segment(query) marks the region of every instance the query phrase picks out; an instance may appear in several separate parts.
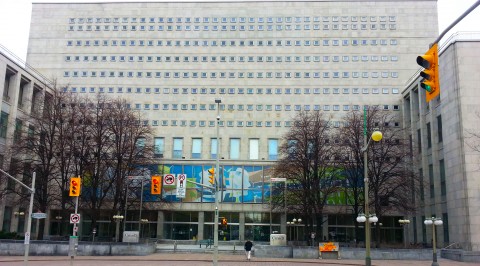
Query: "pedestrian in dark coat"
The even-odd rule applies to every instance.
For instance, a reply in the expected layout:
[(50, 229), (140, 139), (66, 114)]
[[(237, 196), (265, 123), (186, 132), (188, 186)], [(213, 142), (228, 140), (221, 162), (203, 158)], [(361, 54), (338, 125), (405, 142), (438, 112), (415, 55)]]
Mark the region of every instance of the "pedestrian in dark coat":
[(250, 260), (251, 256), (251, 252), (253, 245), (253, 243), (249, 240), (248, 239), (245, 243), (244, 247), (247, 259), (248, 260)]

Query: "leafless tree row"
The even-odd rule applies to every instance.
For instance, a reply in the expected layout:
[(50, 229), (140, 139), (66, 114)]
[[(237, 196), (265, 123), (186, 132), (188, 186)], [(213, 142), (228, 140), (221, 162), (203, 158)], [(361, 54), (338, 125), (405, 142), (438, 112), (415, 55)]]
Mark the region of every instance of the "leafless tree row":
[[(45, 96), (44, 105), (31, 115), (27, 129), (15, 138), (9, 172), (18, 176), (23, 174), (23, 183), (31, 184), (32, 171), (36, 171), (36, 184), (34, 210), (44, 212), (49, 208), (64, 210), (64, 217), (68, 217), (74, 208), (74, 197), (69, 196), (69, 181), (71, 177), (78, 176), (82, 177), (82, 191), (79, 201), (79, 207), (92, 223), (93, 229), (103, 210), (119, 211), (125, 209), (125, 184), (127, 176), (136, 174), (140, 167), (150, 164), (152, 150), (152, 130), (150, 126), (144, 125), (140, 113), (130, 109), (125, 100), (109, 98), (100, 94), (90, 98), (64, 92), (60, 88)], [(44, 220), (40, 219), (39, 236), (43, 236)], [(20, 193), (20, 200), (25, 201), (28, 193)]]
[[(340, 126), (333, 126), (331, 118), (320, 112), (301, 112), (294, 118), (294, 127), (283, 137), (280, 149), (281, 158), (275, 166), (275, 177), (287, 177), (288, 189), (277, 189), (272, 197), (273, 205), (276, 210), (284, 209), (284, 199), (286, 199), (289, 213), (300, 215), (305, 223), (311, 226), (309, 230), (314, 231), (313, 224), (317, 225), (316, 230), (320, 230), (321, 226), (325, 222), (322, 218), (328, 207), (330, 212), (351, 210), (353, 220), (364, 211), (364, 167), (368, 168), (369, 185), (370, 213), (375, 213), (380, 220), (386, 215), (391, 214), (406, 215), (415, 211), (415, 198), (418, 194), (419, 181), (411, 167), (412, 154), (409, 141), (398, 123), (399, 119), (394, 113), (370, 107), (366, 115), (366, 133), (369, 138), (374, 130), (383, 132), (383, 141), (370, 143), (367, 151), (368, 165), (364, 165), (363, 155), (364, 137), (364, 111), (353, 111), (346, 114)], [(359, 225), (355, 222), (356, 234), (359, 235)]]

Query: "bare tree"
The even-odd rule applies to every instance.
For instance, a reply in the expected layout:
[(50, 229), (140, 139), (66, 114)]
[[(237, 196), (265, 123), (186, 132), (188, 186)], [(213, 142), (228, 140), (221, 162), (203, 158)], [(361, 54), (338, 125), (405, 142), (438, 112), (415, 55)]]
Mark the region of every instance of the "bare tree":
[(152, 130), (150, 126), (142, 122), (140, 113), (137, 113), (129, 108), (126, 101), (117, 99), (113, 100), (100, 95), (92, 101), (88, 101), (81, 108), (86, 117), (80, 117), (83, 121), (78, 122), (84, 125), (81, 132), (75, 132), (79, 141), (77, 146), (78, 152), (76, 172), (83, 177), (82, 200), (82, 209), (92, 222), (92, 228), (96, 228), (96, 222), (99, 218), (102, 211), (106, 209), (116, 210), (125, 208), (123, 199), (125, 196), (124, 192), (127, 175), (139, 167), (147, 165), (151, 162), (152, 146), (146, 144), (152, 141)]
[[(25, 127), (22, 133), (14, 138), (19, 138), (12, 147), (12, 161), (16, 167), (11, 168), (13, 174), (23, 174), (23, 181), (27, 184), (31, 182), (32, 172), (36, 171), (35, 196), (34, 206), (36, 211), (46, 212), (50, 206), (56, 206), (61, 208), (68, 209), (68, 205), (69, 199), (65, 191), (67, 186), (67, 181), (62, 178), (61, 171), (62, 169), (59, 158), (68, 153), (68, 147), (61, 142), (63, 134), (64, 125), (68, 118), (69, 113), (64, 104), (71, 101), (66, 94), (63, 94), (61, 89), (54, 86), (54, 89), (45, 94), (43, 104), (36, 109), (31, 114), (28, 121), (28, 127)], [(39, 239), (43, 239), (44, 224), (45, 220), (40, 218), (38, 232)], [(23, 190), (20, 194), (20, 200), (26, 200), (30, 194)]]
[[(295, 117), (292, 128), (283, 138), (283, 143), (279, 148), (281, 157), (278, 161), (274, 168), (275, 176), (280, 177), (284, 177), (289, 181), (288, 189), (285, 196), (282, 192), (277, 192), (278, 195), (275, 206), (284, 206), (279, 199), (286, 198), (289, 212), (298, 214), (302, 216), (303, 220), (311, 226), (310, 231), (315, 231), (314, 224), (319, 225), (323, 223), (323, 218), (324, 208), (329, 197), (340, 189), (341, 177), (341, 172), (338, 166), (338, 155), (333, 147), (338, 141), (334, 136), (334, 129), (331, 127), (329, 118), (325, 118), (322, 113), (316, 111), (314, 112), (301, 112)], [(317, 231), (321, 228), (317, 225)]]
[[(415, 212), (415, 203), (413, 199), (419, 181), (411, 167), (412, 160), (412, 154), (409, 142), (404, 131), (399, 125), (400, 118), (391, 112), (379, 110), (375, 107), (370, 107), (366, 119), (367, 138), (369, 138), (374, 130), (380, 130), (383, 134), (383, 140), (377, 143), (373, 142), (368, 146), (368, 165), (365, 166), (363, 160), (364, 116), (363, 112), (353, 111), (346, 115), (344, 119), (345, 128), (343, 130), (343, 152), (348, 159), (344, 161), (343, 167), (349, 184), (345, 189), (348, 201), (357, 216), (364, 204), (363, 177), (364, 168), (368, 167), (370, 210), (375, 213), (380, 220), (384, 215), (395, 212), (405, 214), (409, 214)], [(380, 228), (377, 224), (377, 245), (380, 241)], [(356, 222), (356, 231), (358, 234), (358, 226)]]
[[(69, 197), (68, 193), (70, 176), (82, 176), (82, 192), (80, 198), (79, 206), (91, 221), (94, 228), (102, 210), (108, 209), (116, 210), (125, 208), (123, 199), (125, 195), (125, 180), (128, 175), (137, 168), (150, 165), (152, 156), (152, 130), (149, 125), (143, 123), (141, 113), (130, 109), (126, 101), (118, 99), (111, 99), (99, 94), (95, 98), (81, 97), (67, 92), (62, 88), (53, 90), (45, 95), (45, 100), (40, 112), (35, 112), (31, 115), (27, 129), (21, 136), (21, 140), (15, 145), (10, 169), (14, 175), (24, 174), (24, 181), (30, 178), (34, 168), (37, 173), (35, 199), (35, 209), (44, 212), (49, 208), (55, 208), (65, 212), (62, 216), (67, 217), (74, 207), (73, 197)], [(43, 236), (44, 220), (40, 220), (39, 237)], [(20, 193), (20, 199), (26, 197), (28, 193)]]

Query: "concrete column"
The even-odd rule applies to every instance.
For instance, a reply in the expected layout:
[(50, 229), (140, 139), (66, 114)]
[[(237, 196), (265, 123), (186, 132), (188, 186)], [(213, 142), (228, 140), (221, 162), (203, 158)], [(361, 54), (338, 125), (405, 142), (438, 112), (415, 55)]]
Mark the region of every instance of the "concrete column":
[(203, 240), (204, 238), (204, 231), (205, 217), (205, 213), (204, 211), (200, 211), (198, 214), (198, 226), (197, 230), (198, 234), (197, 235), (197, 240)]
[(328, 241), (328, 215), (323, 215), (323, 221), (327, 221), (324, 223), (323, 222), (322, 229), (322, 234), (321, 239), (319, 238), (320, 243), (321, 242), (324, 241), (325, 238), (325, 236)]
[(12, 210), (11, 221), (10, 231), (13, 232), (21, 233), (22, 232), (17, 232), (18, 225), (19, 221), (19, 215), (15, 215), (15, 212), (19, 212), (19, 210), (20, 209), (16, 208)]
[[(51, 235), (50, 228), (51, 230), (51, 226), (50, 225), (52, 220), (51, 217), (51, 210), (49, 207), (46, 211), (47, 217), (45, 220), (45, 224), (44, 235)], [(55, 220), (55, 218), (52, 219)], [(26, 229), (26, 226), (25, 227)]]
[(163, 239), (166, 237), (163, 235), (164, 229), (164, 212), (162, 211), (158, 211), (157, 218), (157, 239)]
[[(4, 230), (3, 226), (3, 222), (5, 210), (5, 203), (6, 202), (2, 201), (0, 203), (0, 222), (1, 220), (0, 227), (0, 231)], [(5, 183), (7, 183), (6, 181)], [(3, 188), (2, 186), (1, 188)]]
[(240, 241), (244, 241), (245, 239), (245, 214), (244, 212), (240, 212), (239, 215), (239, 239)]

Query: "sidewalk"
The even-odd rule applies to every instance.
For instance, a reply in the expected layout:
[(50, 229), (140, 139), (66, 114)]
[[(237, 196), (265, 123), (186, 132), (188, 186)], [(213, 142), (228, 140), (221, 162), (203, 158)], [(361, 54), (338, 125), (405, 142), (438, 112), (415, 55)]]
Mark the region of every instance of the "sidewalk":
[[(157, 253), (147, 256), (104, 256), (100, 257), (96, 256), (79, 256), (75, 257), (75, 266), (82, 265), (152, 265), (181, 265), (190, 266), (211, 265), (212, 261), (212, 254), (184, 253)], [(337, 266), (340, 265), (364, 265), (364, 260), (336, 260), (304, 259), (278, 258), (258, 258), (254, 257), (248, 262), (243, 254), (239, 255), (225, 254), (219, 254), (219, 265), (235, 265), (244, 264), (252, 266), (255, 265), (310, 265), (317, 264)], [(70, 258), (66, 256), (55, 256), (51, 257), (47, 256), (29, 256), (29, 265), (68, 265), (64, 262), (70, 261)], [(391, 260), (387, 261), (377, 260), (373, 260), (371, 265), (378, 266), (399, 266), (401, 265), (430, 266), (432, 262), (430, 261)], [(0, 256), (0, 265), (23, 265), (23, 256)], [(473, 266), (473, 263), (457, 262), (443, 259), (439, 259), (439, 265), (444, 266)]]

